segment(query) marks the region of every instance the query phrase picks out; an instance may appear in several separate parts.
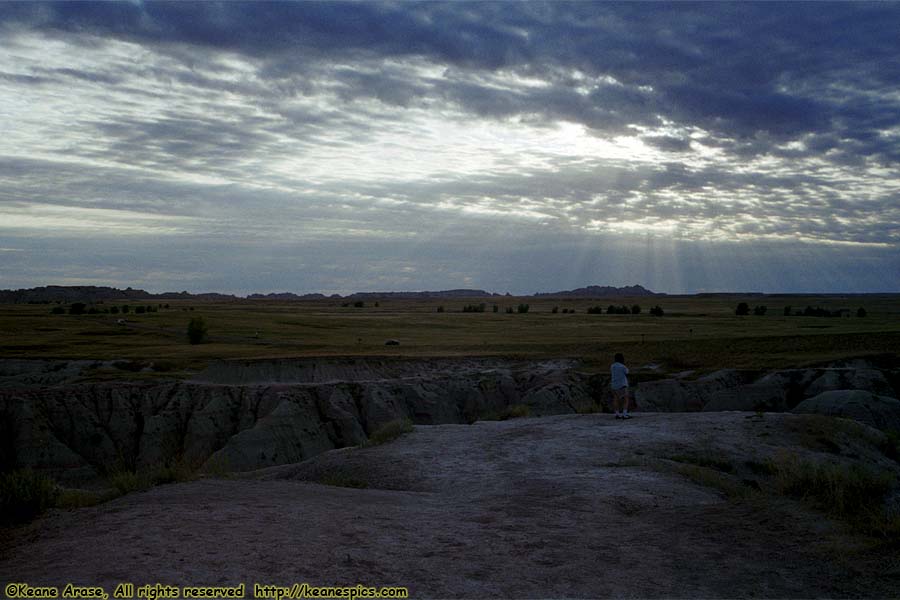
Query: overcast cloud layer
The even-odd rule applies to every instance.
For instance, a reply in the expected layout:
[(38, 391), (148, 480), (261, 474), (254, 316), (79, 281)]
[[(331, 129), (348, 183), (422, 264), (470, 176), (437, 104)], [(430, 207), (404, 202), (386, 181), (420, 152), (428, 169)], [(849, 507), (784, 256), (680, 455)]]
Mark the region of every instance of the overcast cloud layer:
[(53, 284), (129, 285), (150, 290), (338, 292), (472, 287), (517, 293), (636, 283), (671, 293), (719, 290), (854, 292), (900, 291), (900, 4), (891, 3), (384, 3), (28, 3), (0, 3), (0, 289)]

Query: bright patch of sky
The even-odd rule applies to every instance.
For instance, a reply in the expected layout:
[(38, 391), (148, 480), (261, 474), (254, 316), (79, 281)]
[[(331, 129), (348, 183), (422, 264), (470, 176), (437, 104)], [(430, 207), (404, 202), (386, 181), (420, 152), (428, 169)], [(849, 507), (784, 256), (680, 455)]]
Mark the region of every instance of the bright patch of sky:
[(360, 3), (151, 3), (32, 3), (0, 6), (0, 121), (7, 124), (0, 141), (0, 287), (23, 287), (76, 280), (101, 285), (246, 293), (272, 291), (321, 292), (469, 287), (526, 293), (586, 286), (639, 284), (666, 292), (736, 289), (772, 291), (898, 291), (900, 273), (900, 46), (900, 8), (891, 4), (763, 5), (548, 3)]

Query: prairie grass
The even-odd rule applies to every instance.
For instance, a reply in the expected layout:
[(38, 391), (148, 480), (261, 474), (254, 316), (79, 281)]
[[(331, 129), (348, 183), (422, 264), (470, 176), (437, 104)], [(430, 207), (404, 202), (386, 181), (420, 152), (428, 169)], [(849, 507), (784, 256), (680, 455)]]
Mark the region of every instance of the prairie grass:
[(856, 464), (818, 463), (800, 459), (794, 453), (782, 452), (771, 460), (772, 478), (772, 488), (776, 493), (800, 499), (809, 503), (833, 516), (848, 522), (864, 533), (884, 535), (900, 533), (900, 515), (889, 514), (885, 506), (885, 499), (895, 483), (894, 474), (879, 471)]
[(55, 505), (60, 493), (58, 486), (50, 479), (29, 469), (19, 469), (0, 474), (0, 524), (6, 525), (25, 522), (35, 517)]
[[(602, 300), (503, 297), (493, 300), (502, 306), (498, 313), (462, 313), (463, 306), (479, 299), (382, 300), (379, 307), (346, 308), (339, 299), (290, 302), (238, 300), (233, 302), (171, 301), (171, 308), (138, 315), (129, 313), (125, 326), (116, 323), (118, 315), (51, 315), (47, 305), (0, 305), (0, 357), (93, 359), (140, 362), (152, 368), (133, 374), (142, 378), (181, 376), (206, 365), (210, 360), (228, 358), (271, 358), (289, 356), (516, 356), (534, 358), (566, 356), (585, 359), (589, 367), (606, 371), (613, 352), (624, 351), (630, 365), (665, 362), (671, 368), (689, 367), (703, 371), (726, 367), (760, 369), (799, 365), (864, 355), (895, 352), (900, 343), (900, 295), (867, 296), (851, 299), (825, 296), (764, 298), (770, 310), (766, 316), (735, 317), (734, 305), (745, 299), (738, 295), (710, 297), (657, 297), (651, 301), (664, 307), (666, 316), (587, 314), (586, 309)], [(865, 304), (869, 317), (860, 318), (782, 317), (780, 308), (788, 304), (795, 306), (818, 305), (831, 310)], [(199, 316), (208, 324), (209, 343), (190, 345), (184, 333), (191, 318)], [(506, 314), (502, 309), (525, 302), (531, 306), (527, 314)], [(649, 298), (616, 298), (615, 303), (650, 305)], [(386, 339), (400, 339), (401, 346), (384, 346)], [(554, 305), (574, 312), (552, 314)], [(435, 312), (441, 303), (447, 307), (444, 313)], [(164, 368), (151, 370), (158, 361)], [(116, 369), (119, 376), (132, 374)]]

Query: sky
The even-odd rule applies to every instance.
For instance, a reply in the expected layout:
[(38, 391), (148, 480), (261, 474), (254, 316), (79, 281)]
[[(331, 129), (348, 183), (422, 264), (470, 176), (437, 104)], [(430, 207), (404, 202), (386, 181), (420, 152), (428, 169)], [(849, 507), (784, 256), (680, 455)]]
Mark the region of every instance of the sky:
[(338, 293), (469, 288), (522, 295), (596, 285), (641, 285), (658, 292), (899, 292), (900, 281), (900, 3), (286, 2), (2, 3), (0, 7), (0, 289), (52, 285), (104, 285), (161, 291)]

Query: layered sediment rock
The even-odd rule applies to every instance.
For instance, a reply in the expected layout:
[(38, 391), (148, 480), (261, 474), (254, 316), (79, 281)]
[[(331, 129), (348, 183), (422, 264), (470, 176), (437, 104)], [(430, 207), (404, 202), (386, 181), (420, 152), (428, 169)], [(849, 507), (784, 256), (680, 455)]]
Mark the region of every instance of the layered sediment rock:
[[(122, 382), (97, 384), (63, 382), (56, 385), (37, 385), (45, 380), (37, 366), (25, 370), (29, 378), (19, 386), (0, 389), (0, 425), (4, 440), (3, 463), (36, 468), (64, 480), (85, 481), (119, 469), (141, 469), (181, 462), (193, 467), (244, 470), (300, 461), (330, 449), (360, 444), (379, 426), (402, 417), (419, 424), (467, 423), (515, 404), (528, 404), (533, 415), (556, 414), (590, 409), (592, 399), (571, 361), (523, 362), (489, 360), (391, 360), (331, 359), (294, 361), (243, 361), (215, 364), (191, 381), (148, 384)], [(56, 369), (68, 373), (74, 366)]]
[[(8, 361), (0, 366), (0, 468), (32, 467), (71, 484), (99, 480), (112, 471), (150, 469), (179, 462), (193, 468), (239, 471), (301, 461), (331, 449), (358, 445), (383, 424), (402, 417), (424, 425), (469, 423), (517, 404), (527, 405), (532, 416), (591, 411), (609, 407), (609, 376), (601, 374), (588, 377), (577, 370), (575, 361), (519, 361), (495, 359), (460, 359), (332, 358), (326, 359), (231, 361), (217, 362), (189, 381), (78, 383), (79, 375), (97, 364), (86, 361)], [(838, 409), (830, 392), (854, 389), (871, 397), (897, 398), (897, 371), (861, 363), (766, 373), (723, 370), (691, 380), (684, 376), (643, 381), (640, 368), (634, 371), (633, 388), (639, 411), (676, 412), (741, 410), (790, 411), (802, 403), (803, 411), (855, 417), (861, 411)], [(891, 403), (882, 398), (877, 406), (890, 405), (888, 424), (897, 423)], [(830, 401), (803, 402), (814, 397)]]

